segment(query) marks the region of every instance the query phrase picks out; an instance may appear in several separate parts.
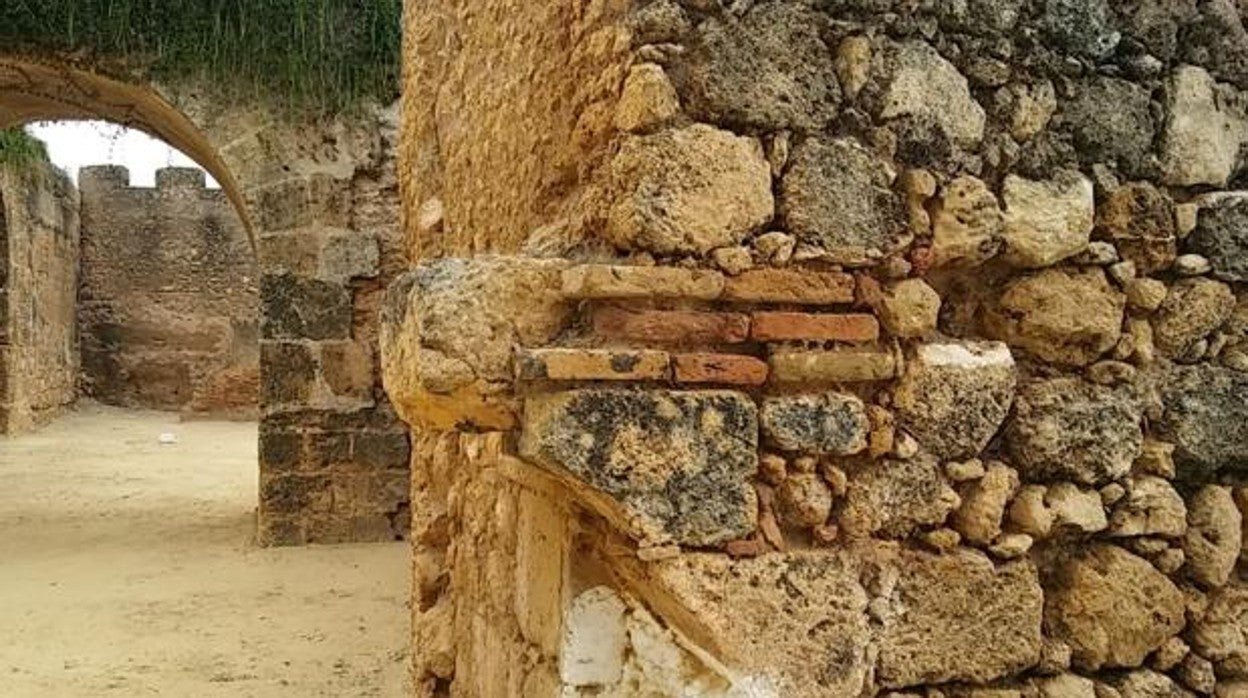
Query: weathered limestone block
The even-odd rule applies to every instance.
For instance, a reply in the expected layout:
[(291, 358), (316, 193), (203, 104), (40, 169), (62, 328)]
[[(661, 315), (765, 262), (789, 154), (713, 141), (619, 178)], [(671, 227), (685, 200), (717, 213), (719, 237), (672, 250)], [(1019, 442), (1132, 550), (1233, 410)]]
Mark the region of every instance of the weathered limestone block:
[(770, 355), (769, 362), (774, 380), (780, 383), (802, 384), (807, 386), (823, 384), (880, 381), (892, 379), (896, 375), (898, 362), (895, 353), (885, 349), (838, 348), (829, 350), (800, 351), (778, 350)]
[(985, 329), (989, 335), (1044, 361), (1070, 366), (1083, 366), (1093, 362), (1116, 345), (1120, 337), (1126, 298), (1110, 285), (1100, 268), (1071, 269), (1052, 268), (1014, 280), (1007, 285), (996, 303), (986, 310), (984, 317)]
[(621, 97), (616, 109), (615, 125), (622, 130), (632, 132), (641, 132), (661, 125), (679, 115), (680, 103), (674, 87), (660, 66), (652, 64), (641, 64), (631, 67), (622, 89)]
[(922, 337), (934, 331), (938, 323), (941, 301), (939, 294), (922, 279), (906, 279), (890, 286), (886, 289), (879, 309), (880, 318), (885, 328), (891, 336), (905, 338)]
[(825, 523), (832, 509), (833, 499), (832, 492), (821, 476), (815, 473), (796, 473), (785, 478), (776, 489), (776, 501), (781, 522), (797, 528), (808, 528), (821, 525)]
[(880, 460), (867, 465), (850, 475), (844, 502), (838, 521), (843, 532), (852, 537), (876, 535), (892, 538), (906, 538), (921, 527), (940, 525), (961, 503), (958, 494), (946, 481), (937, 461), (929, 455), (921, 454), (908, 460)]
[(820, 31), (827, 23), (827, 16), (803, 6), (789, 3), (767, 3), (755, 5), (738, 18), (726, 13), (702, 21), (686, 55), (672, 65), (672, 74), (694, 117), (711, 122), (766, 131), (785, 129), (823, 129), (836, 115), (841, 93), (833, 63), (833, 49), (825, 44)]
[(1175, 444), (1175, 462), (1181, 479), (1208, 480), (1220, 473), (1233, 474), (1248, 472), (1248, 374), (1207, 364), (1175, 366), (1161, 384), (1162, 399), (1165, 407), (1162, 417), (1155, 425), (1157, 435)]
[(804, 141), (794, 150), (789, 167), (780, 183), (780, 211), (788, 230), (803, 241), (827, 249), (832, 261), (861, 264), (901, 248), (909, 242), (903, 205), (898, 194), (891, 190), (894, 174), (888, 166), (862, 147), (847, 139), (827, 140), (813, 137)]
[(1168, 268), (1177, 255), (1175, 208), (1173, 202), (1153, 185), (1146, 182), (1138, 182), (1125, 185), (1110, 192), (1097, 208), (1096, 236), (1112, 242), (1122, 257), (1134, 263), (1138, 272), (1145, 275)]
[(983, 477), (973, 482), (964, 488), (961, 495), (962, 503), (952, 518), (952, 525), (966, 541), (974, 545), (986, 546), (1000, 534), (1006, 507), (1019, 486), (1018, 474), (1011, 468), (998, 462), (989, 464)]
[(1188, 511), (1182, 498), (1169, 482), (1160, 477), (1145, 475), (1130, 478), (1126, 495), (1116, 503), (1109, 520), (1109, 531), (1111, 536), (1127, 537), (1134, 536), (1156, 536), (1168, 538), (1179, 538), (1186, 532)]
[(866, 447), (870, 425), (863, 400), (851, 395), (830, 392), (825, 394), (767, 398), (763, 403), (760, 416), (763, 433), (772, 444), (782, 450), (817, 454), (850, 455), (862, 452)]
[(1205, 196), (1198, 211), (1195, 228), (1184, 242), (1187, 249), (1203, 256), (1211, 262), (1214, 276), (1227, 281), (1241, 282), (1248, 281), (1248, 193), (1241, 192)]
[(1005, 220), (996, 196), (981, 179), (963, 175), (943, 186), (932, 217), (932, 251), (935, 266), (954, 265), (976, 266), (994, 256), (1002, 249)]
[(620, 247), (662, 253), (706, 253), (716, 248), (738, 244), (772, 218), (774, 211), (770, 169), (758, 141), (700, 123), (687, 127), (625, 139), (611, 164), (613, 185), (617, 195), (607, 220), (606, 237)]
[(1053, 529), (1060, 532), (1067, 531), (1087, 534), (1106, 530), (1109, 524), (1106, 515), (1101, 495), (1094, 489), (1080, 489), (1072, 483), (1063, 481), (1055, 483), (1048, 487), (1044, 494), (1043, 501), (1051, 513)]
[(1006, 445), (1013, 463), (1025, 480), (1069, 480), (1086, 485), (1099, 485), (1125, 475), (1140, 452), (1143, 440), (1141, 428), (1142, 408), (1138, 399), (1127, 389), (1101, 386), (1074, 378), (1058, 378), (1031, 382), (1021, 388), (1015, 402), (1014, 414), (1006, 428)]
[(1087, 178), (1075, 171), (1061, 170), (1049, 181), (1032, 181), (1013, 175), (1007, 176), (1003, 186), (1005, 259), (1014, 265), (1027, 268), (1045, 267), (1081, 252), (1087, 247), (1093, 227), (1094, 215), (1093, 185)]
[(889, 75), (879, 112), (879, 117), (886, 120), (905, 118), (934, 124), (946, 140), (960, 147), (974, 147), (982, 139), (985, 125), (985, 112), (970, 92), (966, 78), (931, 46), (923, 41), (909, 41), (886, 51)]
[(1097, 163), (1116, 162), (1122, 172), (1135, 176), (1145, 172), (1151, 156), (1156, 127), (1150, 107), (1150, 89), (1122, 79), (1100, 76), (1084, 82), (1075, 98), (1063, 106), (1063, 121), (1070, 126), (1074, 136), (1074, 142), (1083, 161)]
[(1181, 687), (1166, 675), (1149, 669), (1140, 669), (1128, 673), (1112, 681), (1112, 686), (1122, 698), (1193, 698), (1194, 694)]
[(1155, 346), (1167, 357), (1181, 357), (1192, 344), (1202, 339), (1219, 327), (1229, 318), (1236, 304), (1235, 295), (1226, 284), (1206, 278), (1192, 278), (1179, 280), (1169, 289), (1169, 293), (1152, 319)]
[(561, 330), (571, 313), (571, 305), (564, 301), (559, 273), (568, 265), (560, 261), (502, 257), (482, 257), (471, 260), (447, 259), (426, 261), (394, 283), (388, 290), (381, 335), (383, 377), (387, 393), (405, 421), (445, 431), (469, 424), (477, 428), (505, 429), (515, 425), (517, 406), (510, 394), (513, 345), (541, 346)]
[(1209, 485), (1202, 488), (1191, 498), (1187, 513), (1188, 527), (1184, 545), (1188, 572), (1193, 579), (1208, 587), (1217, 587), (1226, 584), (1234, 570), (1241, 551), (1243, 517), (1236, 505), (1229, 487)]
[(1182, 594), (1174, 584), (1146, 561), (1120, 548), (1108, 545), (1095, 545), (1064, 561), (1045, 584), (1045, 626), (1048, 633), (1070, 645), (1073, 651), (1072, 660), (1076, 667), (1091, 671), (1116, 667), (1130, 668), (1140, 666), (1147, 655), (1181, 630), (1184, 624), (1184, 603)]
[(995, 566), (989, 558), (978, 552), (962, 549), (943, 555), (906, 551), (897, 560), (899, 578), (891, 596), (896, 612), (886, 617), (881, 628), (877, 682), (886, 689), (953, 681), (983, 683), (1014, 674), (1035, 664), (1040, 658), (1043, 598), (1035, 566), (1027, 560)]
[(827, 305), (852, 302), (854, 298), (855, 281), (852, 275), (837, 271), (820, 271), (805, 269), (754, 269), (726, 279), (723, 288), (724, 300), (749, 302), (789, 303), (799, 305)]
[(1008, 414), (1014, 397), (1016, 374), (1014, 361), (1007, 346), (998, 342), (965, 342), (921, 345), (906, 363), (906, 371), (896, 388), (894, 402), (901, 424), (928, 450), (943, 459), (968, 458), (979, 454), (993, 437)]
[(349, 289), (340, 284), (288, 274), (265, 274), (261, 279), (260, 296), (262, 307), (262, 331), (265, 339), (306, 339), (317, 340), (349, 338), (351, 333), (352, 309)]
[(1225, 186), (1237, 168), (1239, 147), (1248, 139), (1248, 119), (1237, 109), (1226, 103), (1222, 89), (1203, 68), (1185, 65), (1177, 68), (1168, 82), (1166, 104), (1168, 117), (1162, 133), (1161, 146), (1162, 172), (1164, 183), (1177, 186), (1210, 185), (1218, 187)]
[(672, 541), (693, 546), (713, 545), (749, 535), (754, 529), (756, 514), (755, 493), (747, 481), (757, 470), (758, 417), (753, 401), (743, 394), (724, 391), (646, 391), (588, 389), (534, 396), (527, 400), (519, 449), (522, 457), (540, 465), (568, 473), (582, 483), (617, 500), (634, 535), (650, 542)]
[(741, 672), (771, 678), (777, 695), (795, 698), (817, 698), (858, 695), (868, 688), (873, 662), (869, 650), (871, 634), (866, 611), (869, 598), (859, 580), (860, 564), (852, 554), (798, 552), (735, 560), (722, 555), (691, 554), (654, 564), (647, 573), (669, 598), (674, 600), (693, 625), (683, 630)]
[(1192, 646), (1201, 655), (1213, 661), (1220, 675), (1230, 677), (1248, 678), (1248, 586), (1231, 584), (1210, 594), (1209, 603), (1202, 617), (1194, 623), (1191, 634)]

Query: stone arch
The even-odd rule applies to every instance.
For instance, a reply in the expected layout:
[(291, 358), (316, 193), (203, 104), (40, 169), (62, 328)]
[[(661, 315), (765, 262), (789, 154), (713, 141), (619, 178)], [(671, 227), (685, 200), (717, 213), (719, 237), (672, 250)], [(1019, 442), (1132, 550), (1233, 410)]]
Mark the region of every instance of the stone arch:
[(218, 181), (238, 211), (245, 227), (252, 232), (249, 212), (240, 186), (227, 164), (198, 126), (154, 89), (124, 82), (67, 64), (58, 64), (0, 56), (0, 129), (35, 121), (49, 120), (100, 119), (143, 131), (170, 144), (198, 163)]
[(158, 83), (124, 66), (99, 65), (77, 57), (9, 52), (0, 46), (0, 128), (46, 119), (103, 119), (147, 132), (186, 153), (219, 181), (245, 224), (259, 263), (261, 306), (260, 349), (261, 397), (258, 538), (264, 544), (390, 540), (407, 535), (408, 438), (381, 388), (376, 356), (377, 316), (384, 287), (406, 264), (399, 236), (397, 183), (393, 167), (397, 109), (365, 106), (335, 118), (281, 114), (259, 99), (250, 104), (218, 99), (219, 92), (192, 80)]

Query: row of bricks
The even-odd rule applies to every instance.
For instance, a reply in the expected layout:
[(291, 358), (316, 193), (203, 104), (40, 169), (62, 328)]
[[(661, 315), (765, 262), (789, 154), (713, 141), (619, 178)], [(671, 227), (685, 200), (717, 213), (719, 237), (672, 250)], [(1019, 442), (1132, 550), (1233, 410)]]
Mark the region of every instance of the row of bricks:
[(845, 272), (798, 269), (756, 269), (746, 271), (736, 276), (726, 276), (714, 270), (659, 267), (596, 265), (581, 265), (563, 271), (561, 280), (563, 296), (572, 299), (645, 299), (720, 300), (765, 303), (785, 303), (801, 305), (827, 305), (853, 302), (855, 298), (855, 278)]
[(672, 354), (655, 350), (621, 350), (549, 348), (518, 351), (516, 363), (517, 377), (521, 380), (587, 381), (592, 380), (627, 381), (674, 381), (682, 383), (761, 385), (770, 380), (782, 383), (838, 383), (889, 380), (898, 374), (898, 362), (893, 352), (877, 349), (849, 349), (779, 352), (771, 354), (766, 361), (749, 355), (717, 353)]
[(614, 307), (599, 307), (594, 310), (593, 325), (595, 333), (602, 337), (668, 344), (733, 344), (748, 341), (817, 341), (874, 342), (880, 337), (880, 324), (874, 316), (867, 314), (823, 314), (764, 311), (749, 313), (700, 311), (630, 310)]

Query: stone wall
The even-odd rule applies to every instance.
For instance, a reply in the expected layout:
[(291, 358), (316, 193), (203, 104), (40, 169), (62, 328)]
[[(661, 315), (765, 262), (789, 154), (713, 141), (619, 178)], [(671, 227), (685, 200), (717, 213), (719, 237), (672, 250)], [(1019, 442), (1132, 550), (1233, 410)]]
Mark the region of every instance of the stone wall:
[(85, 167), (80, 174), (82, 237), (78, 321), (82, 347), (82, 387), (84, 394), (106, 404), (236, 417), (258, 415), (259, 392), (259, 281), (254, 250), (233, 206), (220, 189), (206, 189), (202, 170), (170, 168), (157, 171), (155, 188), (129, 187), (129, 173), (120, 166)]
[(46, 423), (77, 398), (78, 344), (74, 321), (78, 272), (79, 238), (78, 193), (65, 176), (48, 165), (21, 172), (0, 166), (0, 434), (24, 431)]
[[(390, 287), (382, 339), (387, 391), (413, 429), (414, 665), (419, 695), (1005, 696), (1248, 696), (1248, 588), (1243, 525), (1248, 502), (1248, 218), (1241, 151), (1248, 138), (1248, 37), (1234, 3), (975, 0), (968, 2), (595, 2), (538, 10), (501, 0), (408, 3), (402, 182), (409, 248), (421, 264)], [(517, 79), (493, 80), (498, 55)]]

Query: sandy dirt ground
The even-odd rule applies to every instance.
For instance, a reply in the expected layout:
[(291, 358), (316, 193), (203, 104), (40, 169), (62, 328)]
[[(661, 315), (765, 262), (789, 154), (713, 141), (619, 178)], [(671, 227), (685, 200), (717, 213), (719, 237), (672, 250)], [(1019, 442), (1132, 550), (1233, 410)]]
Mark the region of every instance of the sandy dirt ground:
[[(260, 550), (251, 544), (256, 488), (256, 425), (207, 421), (179, 422), (176, 415), (84, 406), (35, 434), (0, 439), (0, 696), (6, 698), (158, 696), (181, 697), (405, 696), (409, 580), (406, 543)], [(177, 444), (158, 444), (162, 431), (177, 435)]]

